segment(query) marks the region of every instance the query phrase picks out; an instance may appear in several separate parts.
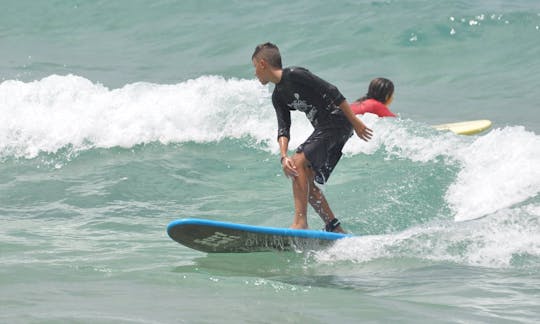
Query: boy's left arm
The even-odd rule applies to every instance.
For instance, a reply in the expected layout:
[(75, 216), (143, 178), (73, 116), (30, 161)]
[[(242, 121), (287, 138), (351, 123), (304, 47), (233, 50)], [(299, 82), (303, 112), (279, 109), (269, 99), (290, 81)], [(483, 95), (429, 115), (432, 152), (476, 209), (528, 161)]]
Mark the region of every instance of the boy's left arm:
[(365, 125), (360, 119), (356, 117), (347, 101), (348, 100), (343, 100), (339, 107), (344, 113), (346, 117), (353, 126), (358, 137), (359, 137), (365, 141), (368, 141), (372, 136), (372, 130)]

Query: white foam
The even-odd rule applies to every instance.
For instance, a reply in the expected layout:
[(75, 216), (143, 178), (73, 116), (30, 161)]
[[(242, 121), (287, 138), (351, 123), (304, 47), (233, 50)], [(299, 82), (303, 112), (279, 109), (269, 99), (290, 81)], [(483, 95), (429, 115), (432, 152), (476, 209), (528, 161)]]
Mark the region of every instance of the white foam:
[(360, 117), (366, 124), (374, 130), (374, 135), (370, 142), (364, 142), (357, 138), (350, 140), (345, 147), (344, 151), (351, 154), (362, 153), (372, 153), (378, 149), (382, 148), (392, 156), (409, 159), (416, 162), (426, 162), (434, 160), (441, 156), (446, 156), (451, 157), (457, 148), (466, 143), (466, 139), (448, 132), (437, 132), (426, 125), (404, 120), (389, 118), (378, 118), (370, 113)]
[[(138, 144), (154, 142), (170, 143), (219, 141), (228, 138), (248, 138), (261, 148), (276, 154), (278, 150), (275, 113), (271, 103), (271, 89), (255, 80), (225, 79), (218, 76), (205, 76), (172, 85), (141, 83), (129, 84), (119, 89), (110, 89), (81, 77), (71, 75), (63, 76), (53, 75), (41, 80), (27, 83), (11, 80), (0, 83), (0, 158), (8, 156), (34, 158), (41, 152), (54, 153), (67, 146), (76, 151), (92, 148), (131, 147)], [(344, 150), (347, 155), (372, 154), (379, 150), (385, 150), (390, 158), (403, 158), (422, 163), (443, 159), (446, 163), (459, 166), (460, 170), (454, 182), (447, 190), (445, 198), (457, 221), (478, 218), (527, 200), (540, 192), (540, 137), (522, 127), (509, 127), (493, 130), (483, 135), (470, 137), (435, 131), (426, 125), (407, 120), (388, 118), (381, 119), (369, 114), (360, 118), (374, 130), (374, 138), (367, 143), (354, 136), (347, 144)], [(302, 113), (293, 113), (290, 149), (294, 148), (311, 133), (312, 127)]]
[(11, 156), (32, 158), (41, 152), (53, 153), (69, 145), (78, 150), (90, 148), (131, 147), (138, 144), (158, 141), (162, 143), (194, 141), (198, 142), (215, 141), (225, 138), (239, 138), (243, 136), (251, 136), (261, 143), (275, 137), (275, 118), (270, 102), (268, 89), (254, 80), (226, 79), (214, 76), (206, 76), (174, 85), (161, 85), (146, 83), (136, 83), (112, 90), (81, 77), (71, 75), (65, 76), (52, 75), (41, 80), (27, 83), (9, 80), (0, 84), (0, 144), (0, 156)]
[(378, 259), (415, 258), (433, 261), (451, 262), (475, 266), (502, 268), (517, 266), (523, 266), (518, 259), (522, 257), (533, 263), (524, 265), (536, 267), (540, 266), (533, 258), (540, 259), (540, 205), (531, 205), (520, 208), (502, 210), (490, 217), (476, 222), (460, 223), (446, 222), (421, 225), (399, 233), (382, 235), (362, 236), (340, 240), (329, 249), (316, 253), (316, 259), (320, 262), (351, 261), (361, 263), (373, 261)]
[(526, 131), (523, 127), (507, 127), (503, 129), (495, 129), (485, 136), (476, 138), (472, 143), (456, 150), (455, 156), (462, 163), (462, 168), (458, 175), (456, 180), (447, 191), (446, 200), (455, 212), (455, 219), (459, 221), (468, 220), (487, 215), (535, 196), (540, 192), (540, 137), (531, 132)]
[(371, 143), (363, 144), (356, 140), (351, 140), (345, 150), (352, 154), (361, 153), (369, 153), (382, 148), (391, 156), (408, 159), (417, 162), (430, 162), (442, 158), (447, 163), (458, 166), (460, 170), (455, 180), (445, 193), (445, 199), (452, 210), (456, 221), (472, 220), (525, 201), (538, 195), (540, 191), (540, 136), (519, 126), (496, 129), (480, 136), (461, 136), (446, 132), (439, 132), (410, 121), (389, 119), (380, 119), (374, 122), (375, 135)]

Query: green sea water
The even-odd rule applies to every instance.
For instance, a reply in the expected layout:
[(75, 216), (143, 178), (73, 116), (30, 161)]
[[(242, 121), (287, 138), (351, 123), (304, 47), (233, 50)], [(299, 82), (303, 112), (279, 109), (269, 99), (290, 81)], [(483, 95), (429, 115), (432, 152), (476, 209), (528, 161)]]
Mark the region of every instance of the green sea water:
[[(540, 4), (536, 1), (296, 1), (48, 1), (4, 1), (0, 18), (0, 323), (418, 323), (537, 323), (540, 319), (540, 119), (537, 96), (540, 79)], [(335, 213), (349, 232), (358, 235), (324, 250), (299, 253), (205, 254), (181, 246), (167, 236), (166, 225), (177, 218), (196, 217), (265, 226), (289, 227), (293, 213), (291, 186), (279, 167), (275, 114), (270, 101), (272, 87), (257, 82), (250, 60), (255, 45), (269, 40), (279, 45), (286, 65), (304, 66), (337, 86), (350, 101), (363, 95), (371, 78), (382, 76), (393, 79), (397, 90), (391, 109), (401, 117), (393, 119), (362, 118), (376, 133), (368, 144), (353, 137), (324, 191)], [(432, 130), (432, 124), (477, 119), (492, 119), (492, 129), (472, 137)], [(312, 130), (304, 115), (293, 114), (291, 149), (300, 144)], [(318, 216), (311, 211), (307, 218), (311, 228), (323, 228)]]

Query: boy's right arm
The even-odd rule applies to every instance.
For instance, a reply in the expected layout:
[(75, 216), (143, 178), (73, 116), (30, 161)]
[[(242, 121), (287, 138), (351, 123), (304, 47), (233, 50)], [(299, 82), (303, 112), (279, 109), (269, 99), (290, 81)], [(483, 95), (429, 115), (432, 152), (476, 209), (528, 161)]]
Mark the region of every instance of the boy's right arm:
[(293, 177), (297, 175), (296, 166), (291, 158), (288, 157), (288, 148), (289, 138), (285, 136), (279, 136), (278, 141), (280, 149), (280, 153), (281, 157), (280, 159), (283, 170), (283, 171), (287, 177)]
[(273, 105), (275, 110), (278, 123), (278, 140), (280, 151), (280, 160), (283, 171), (287, 177), (297, 176), (296, 167), (293, 160), (288, 157), (288, 146), (289, 142), (291, 121), (290, 110), (280, 102), (275, 94), (273, 94), (272, 99)]

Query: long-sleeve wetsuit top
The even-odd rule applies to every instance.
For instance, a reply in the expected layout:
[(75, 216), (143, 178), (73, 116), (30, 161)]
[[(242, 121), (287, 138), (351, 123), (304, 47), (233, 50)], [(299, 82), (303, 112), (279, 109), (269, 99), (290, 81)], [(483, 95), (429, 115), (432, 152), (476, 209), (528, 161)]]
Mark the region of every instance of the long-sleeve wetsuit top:
[(353, 128), (340, 108), (338, 107), (345, 99), (338, 89), (333, 85), (313, 74), (305, 68), (297, 67), (284, 68), (281, 79), (275, 87), (272, 97), (272, 101), (276, 112), (278, 123), (278, 138), (282, 136), (290, 138), (291, 117), (290, 110), (298, 110), (304, 112), (315, 129), (338, 128)]

